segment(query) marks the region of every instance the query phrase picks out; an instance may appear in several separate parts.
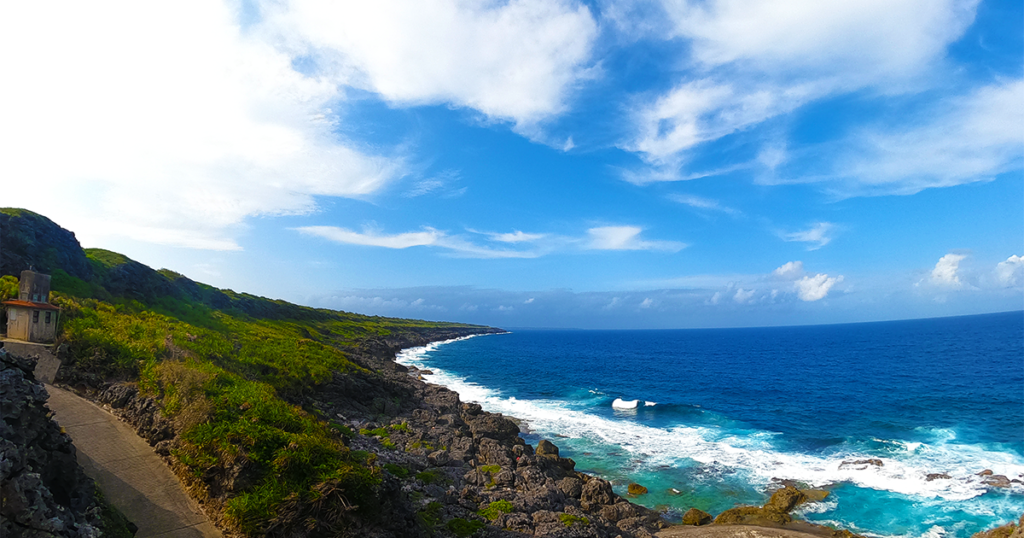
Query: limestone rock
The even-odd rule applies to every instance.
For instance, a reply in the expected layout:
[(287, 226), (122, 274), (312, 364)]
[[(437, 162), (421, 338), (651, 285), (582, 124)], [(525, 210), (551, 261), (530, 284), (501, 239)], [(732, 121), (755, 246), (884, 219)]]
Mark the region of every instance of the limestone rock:
[(541, 440), (537, 445), (535, 452), (538, 456), (550, 456), (559, 457), (559, 448), (549, 441), (545, 440)]
[(791, 486), (788, 486), (773, 493), (769, 501), (764, 506), (764, 510), (782, 513), (787, 513), (799, 504), (807, 500), (807, 496), (799, 490)]
[(648, 489), (640, 484), (634, 483), (630, 483), (627, 487), (627, 491), (629, 495), (636, 496), (642, 495), (648, 493)]
[(683, 515), (682, 522), (683, 525), (690, 525), (697, 526), (710, 524), (713, 520), (713, 517), (708, 513), (696, 508), (692, 508)]

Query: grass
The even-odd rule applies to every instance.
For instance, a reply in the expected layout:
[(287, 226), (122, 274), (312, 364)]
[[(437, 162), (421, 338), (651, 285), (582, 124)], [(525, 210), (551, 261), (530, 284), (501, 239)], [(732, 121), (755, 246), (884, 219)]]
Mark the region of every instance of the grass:
[(496, 520), (501, 514), (510, 513), (515, 509), (512, 503), (506, 500), (492, 501), (486, 508), (479, 510), (477, 514), (491, 521)]
[(441, 483), (447, 481), (447, 477), (443, 471), (439, 469), (428, 469), (416, 474), (416, 479), (426, 484)]
[[(183, 309), (168, 302), (162, 303), (163, 313), (131, 299), (116, 302), (70, 296), (69, 291), (92, 290), (76, 278), (61, 276), (62, 293), (53, 293), (53, 302), (63, 308), (63, 340), (68, 346), (74, 367), (106, 378), (138, 381), (141, 392), (156, 397), (179, 430), (180, 445), (172, 454), (198, 482), (211, 469), (222, 468), (242, 460), (259, 473), (253, 484), (226, 502), (226, 522), (245, 535), (260, 535), (286, 501), (314, 502), (327, 486), (341, 491), (345, 502), (359, 507), (357, 513), (373, 516), (382, 472), (373, 454), (349, 451), (343, 440), (355, 434), (346, 426), (328, 423), (289, 403), (338, 373), (363, 371), (348, 359), (337, 339), (344, 338), (340, 330), (325, 338), (315, 324), (298, 320), (253, 318), (194, 305), (189, 315), (178, 315)], [(388, 436), (393, 432), (408, 432), (408, 425), (400, 424), (359, 432), (379, 437), (385, 448), (396, 448)], [(419, 473), (429, 481), (443, 480), (443, 474)], [(403, 478), (402, 471), (388, 467), (388, 472)], [(319, 322), (327, 325), (344, 323), (330, 320)]]
[(563, 513), (559, 515), (559, 519), (565, 527), (570, 527), (575, 524), (579, 523), (583, 525), (590, 525), (590, 520), (585, 517), (577, 516), (570, 514)]
[[(61, 253), (55, 246), (35, 245), (25, 241), (12, 243), (17, 254), (31, 246), (34, 259), (51, 274), (51, 302), (61, 307), (57, 343), (67, 345), (63, 371), (86, 373), (96, 381), (135, 381), (144, 395), (155, 397), (164, 414), (174, 421), (179, 441), (171, 456), (201, 490), (210, 476), (242, 464), (252, 476), (226, 499), (225, 520), (233, 532), (261, 536), (274, 520), (297, 528), (280, 530), (286, 534), (302, 534), (302, 518), (280, 519), (281, 510), (305, 504), (339, 515), (352, 511), (370, 517), (380, 517), (378, 491), (384, 472), (406, 478), (411, 471), (395, 466), (378, 466), (376, 454), (349, 450), (344, 441), (357, 435), (348, 426), (330, 423), (290, 402), (300, 402), (335, 375), (365, 371), (345, 354), (370, 339), (417, 337), (427, 330), (475, 327), (458, 324), (388, 318), (311, 308), (201, 284), (169, 270), (156, 271), (115, 252), (99, 249)], [(58, 227), (45, 218), (24, 210), (3, 207), (0, 212), (12, 219), (23, 219), (28, 228)], [(389, 433), (410, 431), (406, 423), (363, 432), (378, 436), (386, 447), (395, 448)], [(0, 299), (17, 293), (17, 275), (1, 275)], [(75, 270), (76, 277), (63, 269), (58, 259), (85, 259), (91, 271)], [(442, 471), (419, 472), (416, 477), (429, 483), (447, 480)], [(341, 507), (325, 506), (328, 502), (341, 503)]]

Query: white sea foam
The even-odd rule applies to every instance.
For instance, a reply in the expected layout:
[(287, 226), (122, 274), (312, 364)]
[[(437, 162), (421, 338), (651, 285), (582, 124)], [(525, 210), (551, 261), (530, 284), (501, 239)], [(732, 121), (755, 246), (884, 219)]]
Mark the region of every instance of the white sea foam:
[[(680, 465), (692, 460), (711, 468), (727, 467), (747, 474), (751, 483), (766, 485), (774, 479), (790, 479), (816, 486), (847, 482), (861, 487), (947, 501), (962, 501), (982, 495), (989, 489), (975, 473), (986, 468), (1013, 478), (1024, 474), (1024, 459), (1012, 454), (988, 450), (981, 446), (955, 443), (955, 432), (938, 431), (934, 443), (911, 443), (896, 441), (904, 447), (887, 457), (863, 453), (852, 447), (826, 455), (807, 454), (779, 451), (772, 442), (779, 435), (769, 432), (738, 436), (716, 428), (684, 426), (655, 428), (627, 420), (616, 420), (573, 409), (566, 402), (557, 400), (526, 400), (504, 397), (498, 391), (469, 382), (464, 378), (429, 365), (429, 353), (446, 341), (404, 351), (395, 359), (401, 363), (432, 369), (433, 375), (424, 376), (428, 381), (445, 386), (459, 393), (463, 401), (479, 403), (487, 410), (507, 414), (528, 422), (531, 430), (616, 446), (644, 465), (652, 468), (662, 465)], [(879, 457), (884, 465), (840, 466), (844, 461)], [(926, 480), (928, 473), (947, 473), (952, 479)], [(1016, 493), (1024, 493), (1018, 483), (1011, 490)]]
[(651, 402), (645, 401), (645, 404), (644, 402), (645, 407), (652, 407), (657, 405), (657, 402)]

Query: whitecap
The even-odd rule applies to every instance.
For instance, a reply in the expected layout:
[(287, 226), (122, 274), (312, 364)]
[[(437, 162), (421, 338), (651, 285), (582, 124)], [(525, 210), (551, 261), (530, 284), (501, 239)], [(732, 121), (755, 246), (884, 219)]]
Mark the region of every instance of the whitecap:
[(652, 407), (657, 405), (657, 402), (653, 402), (645, 401), (644, 405), (646, 406), (644, 407)]
[(618, 409), (635, 409), (638, 405), (639, 400), (631, 400), (627, 401), (620, 398), (617, 398), (612, 402), (611, 407)]
[[(614, 446), (635, 456), (644, 454), (644, 465), (653, 468), (663, 465), (690, 466), (695, 462), (704, 466), (724, 466), (743, 473), (752, 485), (765, 487), (777, 478), (795, 480), (816, 487), (840, 483), (849, 483), (860, 487), (943, 501), (962, 501), (983, 495), (990, 489), (976, 473), (981, 469), (992, 469), (994, 473), (1012, 477), (1024, 474), (1024, 458), (1010, 453), (991, 450), (982, 445), (955, 443), (956, 435), (950, 430), (936, 430), (933, 442), (923, 442), (910, 449), (909, 443), (897, 442), (908, 449), (881, 456), (848, 443), (826, 454), (810, 454), (780, 450), (774, 441), (780, 435), (772, 432), (738, 432), (725, 428), (690, 426), (656, 428), (632, 421), (604, 417), (571, 408), (569, 402), (558, 400), (527, 400), (504, 397), (499, 391), (470, 382), (466, 379), (430, 365), (434, 375), (429, 380), (458, 392), (463, 401), (479, 403), (487, 410), (516, 417), (527, 422), (532, 430)], [(402, 351), (396, 359), (399, 363), (425, 367), (429, 361), (429, 353), (444, 343), (435, 343)], [(844, 461), (880, 458), (884, 465), (842, 466)], [(929, 473), (947, 473), (952, 479), (927, 481)], [(635, 408), (639, 400), (626, 402), (618, 399), (611, 405), (628, 404)], [(1016, 484), (1008, 492), (1019, 494), (1023, 489)]]

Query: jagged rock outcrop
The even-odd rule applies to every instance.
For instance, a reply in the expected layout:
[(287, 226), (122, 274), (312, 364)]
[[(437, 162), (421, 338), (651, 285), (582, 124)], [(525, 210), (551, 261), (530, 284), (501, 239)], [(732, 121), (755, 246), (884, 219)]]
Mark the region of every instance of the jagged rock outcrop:
[(100, 505), (93, 480), (86, 476), (76, 459), (76, 451), (69, 436), (51, 419), (51, 412), (45, 405), (48, 395), (44, 387), (33, 378), (34, 361), (19, 358), (0, 349), (0, 406), (3, 410), (3, 419), (0, 423), (0, 492), (4, 501), (0, 510), (0, 537), (98, 537), (103, 526)]
[(0, 275), (19, 275), (23, 271), (31, 268), (44, 273), (51, 274), (58, 269), (62, 269), (70, 275), (85, 280), (92, 278), (92, 267), (77, 240), (74, 233), (62, 228), (44, 216), (22, 209), (1, 209), (0, 214), (0, 236), (3, 242), (0, 249)]

